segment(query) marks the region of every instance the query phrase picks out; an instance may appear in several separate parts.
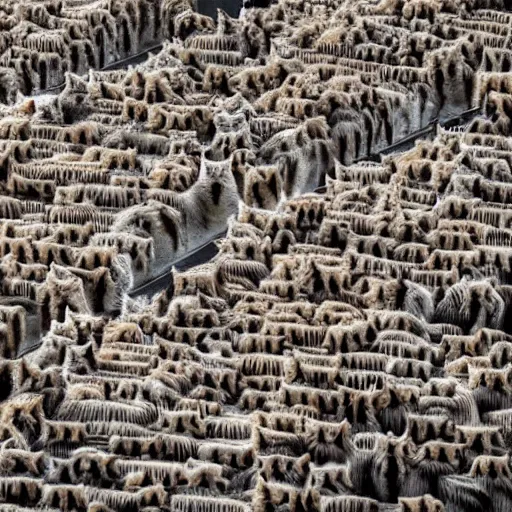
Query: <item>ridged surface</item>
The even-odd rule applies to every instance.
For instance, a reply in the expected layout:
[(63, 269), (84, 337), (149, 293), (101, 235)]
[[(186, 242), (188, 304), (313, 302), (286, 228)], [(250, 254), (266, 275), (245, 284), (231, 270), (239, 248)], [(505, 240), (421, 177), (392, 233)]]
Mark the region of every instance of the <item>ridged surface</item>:
[[(2, 275), (0, 324), (0, 512), (42, 509), (72, 511), (289, 512), (508, 512), (512, 506), (510, 451), (512, 447), (512, 212), (509, 68), (510, 16), (499, 3), (353, 2), (283, 0), (266, 10), (249, 10), (241, 21), (220, 13), (217, 22), (187, 10), (184, 1), (163, 2), (158, 11), (170, 13), (165, 25), (177, 38), (137, 68), (66, 75), (66, 89), (58, 96), (24, 100), (0, 110), (0, 268)], [(169, 287), (151, 299), (129, 297), (129, 292), (227, 227), (218, 252), (208, 263), (172, 272)], [(407, 152), (388, 155), (379, 162), (361, 161), (436, 119), (443, 119), (480, 105), (484, 113), (465, 126), (442, 129)], [(42, 340), (42, 346), (22, 359), (15, 358), (27, 345)], [(325, 184), (323, 195), (310, 191)], [(40, 14), (51, 6), (37, 4)]]

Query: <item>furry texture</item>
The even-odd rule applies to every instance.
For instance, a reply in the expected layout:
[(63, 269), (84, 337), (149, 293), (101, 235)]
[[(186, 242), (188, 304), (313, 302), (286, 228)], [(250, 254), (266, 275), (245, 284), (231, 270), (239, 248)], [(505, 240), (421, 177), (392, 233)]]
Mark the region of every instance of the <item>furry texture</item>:
[[(217, 20), (195, 13), (189, 0), (115, 0), (88, 6), (77, 0), (2, 6), (0, 41), (0, 337), (0, 510), (33, 509), (96, 511), (302, 512), (511, 510), (510, 496), (512, 293), (512, 186), (509, 26), (512, 20), (499, 1), (410, 1), (354, 2), (283, 0), (234, 20), (220, 10)], [(473, 104), (485, 107), (467, 130), (441, 128), (427, 140), (371, 163), (367, 158), (438, 117), (443, 120)], [(151, 44), (168, 36), (161, 52), (134, 68), (84, 73)], [(227, 229), (216, 256), (193, 269), (172, 263)], [(167, 270), (167, 287), (153, 297), (128, 297), (130, 290)], [(61, 81), (65, 72), (65, 89), (57, 97), (32, 100), (12, 96), (18, 89), (28, 94)], [(40, 336), (41, 348), (18, 358)], [(325, 184), (325, 194), (310, 192)]]

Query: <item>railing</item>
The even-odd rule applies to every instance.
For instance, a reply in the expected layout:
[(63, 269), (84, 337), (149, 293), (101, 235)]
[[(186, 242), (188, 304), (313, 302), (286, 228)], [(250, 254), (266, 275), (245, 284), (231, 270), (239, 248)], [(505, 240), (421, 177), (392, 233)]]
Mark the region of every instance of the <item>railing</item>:
[[(168, 266), (168, 268), (158, 276), (130, 291), (129, 296), (134, 297), (149, 294), (154, 294), (163, 289), (170, 284), (169, 277), (173, 267), (179, 271), (183, 271), (196, 266), (206, 263), (212, 259), (218, 252), (216, 241), (226, 236), (227, 229), (211, 238), (208, 242), (186, 254)], [(325, 193), (327, 186), (322, 186), (315, 189), (313, 193)]]
[(167, 269), (158, 276), (130, 291), (129, 296), (134, 297), (145, 295), (152, 295), (163, 289), (170, 284), (169, 279), (173, 267), (181, 271), (186, 270), (190, 268), (210, 261), (218, 252), (215, 241), (226, 236), (227, 232), (226, 230), (211, 238), (209, 241), (191, 251), (172, 263), (168, 265)]
[[(169, 279), (173, 267), (179, 270), (186, 270), (194, 266), (206, 263), (212, 259), (218, 252), (215, 241), (225, 236), (228, 231), (223, 231), (201, 246), (191, 251), (169, 265), (163, 273), (147, 282), (132, 290), (129, 294), (132, 298), (143, 295), (153, 295), (164, 289), (171, 284)], [(482, 112), (481, 106), (464, 111), (440, 124), (437, 118), (424, 128), (416, 131), (402, 139), (376, 153), (369, 156), (358, 158), (355, 163), (362, 161), (381, 161), (382, 155), (400, 151), (400, 148), (409, 145), (418, 139), (437, 132), (438, 126), (448, 129), (470, 121)], [(163, 45), (159, 45), (138, 54), (106, 66), (103, 70), (114, 69), (113, 66), (122, 65), (141, 57), (144, 53), (148, 53)], [(42, 340), (17, 355), (22, 357), (34, 351), (41, 346)], [(327, 186), (320, 186), (313, 191), (320, 194), (325, 193)]]
[[(419, 129), (394, 143), (375, 153), (355, 159), (353, 163), (366, 161), (381, 162), (381, 157), (392, 153), (404, 151), (408, 149), (419, 139), (437, 133), (438, 126), (448, 130), (469, 122), (482, 112), (482, 107), (475, 107), (464, 111), (459, 115), (449, 118), (441, 124), (437, 118), (429, 123), (426, 127)], [(328, 187), (324, 186), (318, 188), (313, 192), (320, 193), (324, 193)]]
[[(173, 267), (179, 271), (183, 271), (196, 266), (206, 263), (212, 259), (218, 252), (216, 241), (226, 236), (227, 229), (211, 238), (208, 242), (186, 254), (168, 266), (168, 268), (158, 276), (134, 289), (128, 294), (132, 297), (135, 297), (147, 294), (156, 294), (170, 284), (169, 278)], [(326, 192), (326, 186), (320, 186), (312, 192), (321, 194)]]
[(354, 163), (362, 161), (369, 161), (380, 162), (383, 155), (387, 155), (396, 152), (404, 151), (413, 145), (419, 139), (437, 133), (438, 127), (449, 129), (469, 122), (482, 112), (482, 107), (476, 107), (467, 110), (456, 116), (452, 117), (441, 123), (437, 118), (430, 123), (426, 127), (419, 129), (405, 137), (375, 153), (365, 156), (357, 158)]
[[(145, 60), (148, 54), (152, 52), (160, 52), (164, 45), (160, 43), (142, 51), (136, 54), (117, 61), (110, 63), (96, 71), (106, 71), (118, 69), (122, 68), (134, 63)], [(65, 82), (40, 91), (35, 96), (56, 92), (61, 92), (65, 87)]]

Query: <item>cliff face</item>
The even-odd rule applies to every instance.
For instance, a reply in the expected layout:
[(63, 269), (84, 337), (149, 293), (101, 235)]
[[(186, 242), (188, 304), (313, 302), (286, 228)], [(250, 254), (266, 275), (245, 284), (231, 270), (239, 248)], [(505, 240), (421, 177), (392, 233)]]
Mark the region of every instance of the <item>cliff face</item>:
[[(142, 64), (125, 69), (66, 72), (63, 92), (43, 100), (18, 97), (12, 105), (0, 105), (0, 512), (39, 510), (74, 512), (469, 512), (511, 511), (512, 387), (512, 145), (511, 16), (497, 0), (345, 2), (331, 0), (284, 0), (265, 9), (248, 9), (242, 20), (219, 11), (216, 21), (191, 9), (187, 0), (164, 0), (157, 17), (143, 17), (149, 4), (129, 2), (88, 5), (70, 0), (67, 4), (2, 5), (0, 38), (45, 33), (49, 38), (30, 36), (31, 54), (14, 44), (0, 62), (14, 64), (0, 78), (9, 84), (41, 48), (59, 44), (52, 27), (69, 26), (70, 45), (84, 40), (74, 29), (98, 31), (112, 19), (119, 24), (117, 50), (158, 32), (173, 40)], [(131, 298), (131, 289), (223, 229), (228, 231), (211, 260), (186, 270), (172, 268), (155, 296)], [(375, 159), (384, 149), (435, 120), (471, 106), (482, 107), (468, 123), (428, 130), (430, 140), (418, 140), (407, 150)]]
[(174, 19), (177, 14), (194, 6), (191, 1), (163, 1), (157, 0), (94, 2), (86, 0), (69, 0), (65, 2), (49, 0), (42, 2), (3, 2), (0, 6), (2, 21), (0, 41), (0, 102), (10, 104), (16, 101), (18, 92), (28, 95), (56, 87), (64, 82), (66, 73), (86, 74), (89, 69), (102, 69), (112, 63), (131, 56), (172, 36)]

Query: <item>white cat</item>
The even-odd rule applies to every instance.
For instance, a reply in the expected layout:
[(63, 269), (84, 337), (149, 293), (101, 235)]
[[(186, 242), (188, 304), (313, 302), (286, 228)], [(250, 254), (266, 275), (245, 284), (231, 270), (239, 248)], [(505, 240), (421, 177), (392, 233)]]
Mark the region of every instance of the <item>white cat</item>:
[(151, 271), (149, 276), (140, 272), (135, 272), (134, 278), (135, 286), (169, 269), (173, 262), (185, 254), (195, 249), (226, 229), (228, 217), (238, 214), (239, 198), (236, 183), (231, 169), (232, 157), (221, 162), (207, 160), (203, 153), (198, 179), (191, 188), (182, 193), (167, 190), (153, 189), (148, 190), (148, 202), (127, 209), (119, 213), (112, 228), (112, 232), (129, 232), (142, 237), (152, 237), (154, 241), (154, 260), (150, 264)]

